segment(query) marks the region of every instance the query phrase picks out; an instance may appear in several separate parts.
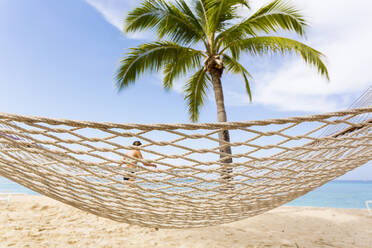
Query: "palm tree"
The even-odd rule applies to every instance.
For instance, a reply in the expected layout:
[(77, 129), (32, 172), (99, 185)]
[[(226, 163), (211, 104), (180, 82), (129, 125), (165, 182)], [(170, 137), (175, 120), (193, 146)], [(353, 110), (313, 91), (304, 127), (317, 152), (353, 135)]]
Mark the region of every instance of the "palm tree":
[[(158, 41), (143, 44), (130, 50), (121, 61), (117, 74), (117, 85), (120, 91), (132, 84), (146, 71), (164, 71), (163, 87), (168, 90), (172, 89), (173, 83), (176, 79), (193, 73), (186, 83), (185, 88), (185, 95), (191, 120), (194, 122), (198, 121), (199, 112), (204, 103), (208, 88), (213, 87), (217, 110), (218, 122), (227, 122), (221, 78), (224, 72), (240, 74), (244, 81), (246, 90), (251, 101), (252, 98), (249, 81), (251, 75), (248, 71), (239, 61), (242, 52), (252, 56), (260, 56), (275, 53), (287, 54), (294, 53), (300, 56), (308, 64), (314, 66), (321, 75), (329, 79), (327, 68), (322, 60), (324, 56), (318, 51), (298, 41), (284, 37), (274, 36), (270, 34), (286, 31), (293, 32), (302, 38), (305, 34), (305, 29), (308, 25), (299, 10), (284, 0), (276, 0), (267, 4), (254, 13), (249, 15), (250, 8), (248, 0), (186, 0), (167, 1), (163, 0), (144, 0), (140, 6), (129, 13), (126, 19), (125, 32), (135, 32), (150, 29), (157, 33)], [(219, 133), (220, 151), (220, 162), (224, 163), (221, 177), (229, 179), (230, 168), (228, 163), (232, 163), (229, 132), (225, 130)], [(238, 12), (244, 13), (244, 17), (239, 16)]]

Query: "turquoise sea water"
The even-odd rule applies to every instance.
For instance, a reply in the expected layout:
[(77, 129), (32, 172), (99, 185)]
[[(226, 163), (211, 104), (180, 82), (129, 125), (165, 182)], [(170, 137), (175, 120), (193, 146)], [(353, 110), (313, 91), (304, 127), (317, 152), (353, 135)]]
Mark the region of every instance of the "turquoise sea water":
[(5, 178), (0, 176), (0, 193), (17, 193), (33, 195), (39, 195), (39, 194), (20, 185), (9, 180)]
[[(313, 191), (287, 204), (289, 206), (307, 206), (322, 207), (345, 208), (357, 208), (362, 209), (366, 208), (365, 201), (372, 200), (372, 181), (332, 181)], [(34, 195), (38, 194), (13, 182), (1, 177), (0, 178), (0, 193), (10, 192), (15, 193), (20, 193)]]
[(372, 181), (333, 181), (328, 183), (289, 203), (286, 205), (293, 206), (310, 206), (323, 207), (346, 208), (358, 208), (362, 209), (366, 208), (365, 203), (368, 200), (372, 200)]

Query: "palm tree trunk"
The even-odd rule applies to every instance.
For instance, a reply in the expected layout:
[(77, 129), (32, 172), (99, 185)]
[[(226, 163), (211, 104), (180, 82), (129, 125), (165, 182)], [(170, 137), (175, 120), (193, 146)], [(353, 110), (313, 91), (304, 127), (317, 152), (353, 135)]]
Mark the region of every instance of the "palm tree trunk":
[[(228, 155), (232, 154), (231, 150), (230, 141), (229, 130), (224, 130), (218, 133), (219, 138), (220, 152), (224, 154), (220, 154), (220, 162), (221, 162), (227, 165), (222, 166), (221, 173), (221, 177), (228, 182), (231, 180), (232, 169), (230, 165), (232, 162), (232, 158)], [(210, 70), (212, 81), (217, 109), (217, 114), (218, 122), (226, 122), (227, 120), (225, 108), (223, 91), (221, 81), (222, 74), (222, 70), (214, 68)]]

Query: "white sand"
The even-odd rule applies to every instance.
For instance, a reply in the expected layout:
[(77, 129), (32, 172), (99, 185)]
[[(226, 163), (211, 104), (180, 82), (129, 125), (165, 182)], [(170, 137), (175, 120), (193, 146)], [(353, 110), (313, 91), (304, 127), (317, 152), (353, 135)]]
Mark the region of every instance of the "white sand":
[(304, 247), (313, 248), (317, 247), (358, 248), (372, 248), (372, 216), (369, 216), (366, 210), (339, 209), (304, 207), (281, 207), (265, 214), (234, 223), (205, 228), (178, 230), (158, 230), (119, 223), (92, 215), (81, 211), (45, 197), (37, 196), (17, 196), (12, 199), (8, 207), (4, 204), (0, 204), (0, 247), (108, 247), (189, 247), (193, 248), (204, 247), (251, 248), (270, 247)]

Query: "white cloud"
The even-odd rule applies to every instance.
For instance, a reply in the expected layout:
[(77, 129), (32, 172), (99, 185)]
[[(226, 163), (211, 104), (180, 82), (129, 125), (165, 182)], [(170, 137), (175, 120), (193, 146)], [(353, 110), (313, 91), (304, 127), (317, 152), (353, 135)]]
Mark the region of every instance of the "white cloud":
[[(122, 31), (124, 26), (124, 20), (128, 12), (138, 6), (139, 2), (138, 0), (85, 0), (88, 4), (95, 8), (99, 13), (101, 13), (106, 20), (120, 31)], [(139, 33), (134, 33), (126, 34), (127, 37), (133, 39), (145, 39), (153, 35), (149, 32), (141, 32)]]
[(348, 1), (330, 0), (325, 1), (319, 0), (298, 0), (293, 2), (300, 8), (304, 10), (305, 16), (311, 16), (311, 27), (308, 34), (308, 41), (304, 41), (326, 55), (331, 82), (327, 83), (323, 78), (319, 77), (314, 69), (307, 66), (299, 60), (287, 59), (278, 67), (277, 62), (270, 65), (277, 70), (268, 72), (262, 71), (255, 73), (255, 95), (254, 99), (256, 103), (275, 107), (280, 110), (297, 111), (331, 111), (347, 107), (350, 103), (351, 99), (355, 99), (359, 93), (371, 84), (372, 72), (369, 66), (372, 62), (372, 52), (368, 49), (372, 41), (372, 33), (368, 31), (372, 22), (372, 16), (368, 13), (372, 6), (372, 2), (359, 0), (352, 3)]
[(104, 16), (107, 21), (120, 30), (122, 30), (124, 22), (124, 18), (129, 9), (130, 6), (132, 2), (137, 2), (128, 0), (124, 1), (120, 0), (85, 0), (85, 1), (96, 9)]

